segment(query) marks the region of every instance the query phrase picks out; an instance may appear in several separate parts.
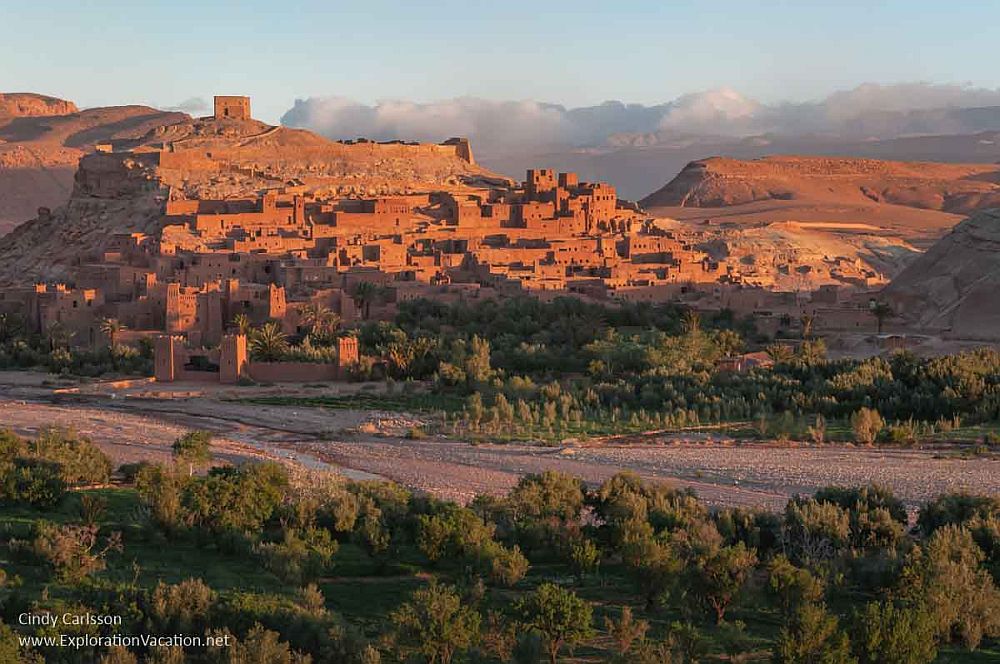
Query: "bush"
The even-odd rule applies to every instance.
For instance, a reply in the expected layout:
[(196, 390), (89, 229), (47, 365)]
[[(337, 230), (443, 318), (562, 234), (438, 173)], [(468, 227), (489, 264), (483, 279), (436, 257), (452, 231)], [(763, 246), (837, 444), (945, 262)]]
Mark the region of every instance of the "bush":
[(837, 618), (826, 611), (825, 606), (814, 604), (805, 604), (798, 609), (791, 620), (781, 631), (775, 648), (773, 661), (777, 664), (856, 664), (857, 660), (851, 653), (849, 638), (839, 627)]
[(59, 580), (69, 583), (78, 583), (88, 576), (104, 569), (106, 565), (105, 559), (109, 552), (122, 550), (120, 533), (112, 533), (106, 540), (103, 548), (98, 548), (98, 527), (94, 525), (58, 525), (43, 521), (37, 524), (35, 539), (28, 545), (21, 545), (50, 566)]
[(428, 661), (449, 664), (455, 655), (469, 649), (479, 642), (481, 618), (479, 613), (462, 602), (461, 598), (454, 588), (440, 585), (433, 581), (427, 587), (416, 591), (409, 600), (392, 614), (392, 620), (397, 628), (403, 654), (418, 654)]
[(851, 416), (850, 421), (855, 441), (864, 444), (873, 444), (877, 439), (884, 426), (884, 421), (878, 411), (867, 407), (863, 407)]
[(881, 664), (887, 662), (902, 664), (928, 664), (936, 659), (937, 653), (934, 619), (923, 606), (911, 606), (897, 607), (892, 602), (869, 602), (863, 611), (856, 616), (856, 627), (854, 639), (855, 650), (862, 664)]
[(284, 540), (279, 543), (265, 543), (258, 545), (257, 552), (263, 561), (265, 567), (286, 582), (299, 585), (318, 579), (331, 567), (333, 558), (339, 546), (325, 529), (309, 528), (304, 531), (286, 530)]
[(63, 480), (67, 485), (74, 486), (93, 484), (103, 484), (109, 481), (113, 466), (109, 458), (95, 445), (88, 439), (79, 437), (75, 432), (54, 428), (43, 430), (35, 439), (27, 441), (26, 452), (29, 456), (54, 462), (60, 465)]
[(516, 603), (515, 608), (519, 623), (524, 629), (534, 631), (540, 635), (551, 664), (555, 664), (560, 650), (565, 646), (571, 647), (592, 635), (592, 606), (572, 592), (550, 583), (545, 583)]
[(14, 503), (22, 503), (38, 507), (51, 507), (58, 503), (66, 493), (66, 488), (62, 468), (58, 463), (36, 458), (19, 458), (8, 461), (0, 461), (0, 501)]
[(170, 586), (160, 581), (151, 593), (146, 613), (150, 622), (150, 629), (159, 633), (201, 633), (208, 625), (208, 615), (216, 600), (216, 593), (201, 580), (192, 578)]

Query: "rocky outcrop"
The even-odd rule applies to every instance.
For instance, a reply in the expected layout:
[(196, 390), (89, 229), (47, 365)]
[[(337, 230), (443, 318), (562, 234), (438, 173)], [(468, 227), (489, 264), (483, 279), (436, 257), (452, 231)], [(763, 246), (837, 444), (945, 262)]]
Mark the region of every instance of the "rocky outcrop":
[(0, 235), (35, 215), (40, 207), (54, 208), (66, 203), (73, 189), (74, 173), (80, 158), (92, 152), (97, 144), (140, 138), (154, 127), (187, 119), (187, 114), (161, 111), (146, 106), (130, 106), (95, 108), (79, 111), (74, 103), (40, 95), (19, 93), (0, 95)]
[(66, 115), (78, 112), (78, 108), (73, 102), (34, 93), (0, 93), (0, 118), (9, 117), (32, 117)]
[(954, 229), (898, 275), (883, 292), (884, 297), (903, 320), (921, 329), (961, 338), (1000, 340), (1000, 226), (1000, 209), (980, 212), (957, 225)]

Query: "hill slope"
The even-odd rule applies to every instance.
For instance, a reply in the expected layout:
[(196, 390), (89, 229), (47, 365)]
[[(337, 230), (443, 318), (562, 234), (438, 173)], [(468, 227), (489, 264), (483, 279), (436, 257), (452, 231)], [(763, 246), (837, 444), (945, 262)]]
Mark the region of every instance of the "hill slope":
[(981, 339), (1000, 339), (1000, 265), (1000, 210), (986, 210), (978, 213), (957, 225), (951, 232), (913, 262), (892, 281), (882, 293), (897, 313), (907, 322), (921, 329), (948, 333), (955, 337)]
[(748, 161), (718, 157), (692, 162), (666, 185), (641, 201), (644, 206), (723, 207), (768, 200), (824, 202), (847, 204), (883, 203), (962, 214), (989, 207), (1000, 206), (1000, 166), (993, 164), (948, 164), (924, 162), (898, 162), (863, 159), (787, 156), (776, 156)]
[[(504, 183), (508, 181), (458, 156), (454, 146), (333, 142), (307, 131), (270, 126), (256, 121), (193, 119), (183, 115), (170, 123), (157, 125), (139, 137), (113, 140), (114, 151), (89, 153), (80, 160), (66, 204), (21, 225), (0, 239), (0, 285), (67, 279), (71, 266), (98, 254), (115, 233), (157, 233), (161, 227), (164, 204), (168, 198), (253, 198), (265, 190), (290, 185), (321, 195), (366, 196), (446, 189), (467, 192), (487, 183)], [(105, 135), (108, 124), (97, 125), (86, 140)], [(140, 116), (133, 116), (122, 123), (147, 122)], [(78, 129), (71, 141), (84, 140)]]
[(80, 111), (72, 102), (30, 93), (0, 94), (0, 234), (6, 233), (18, 224), (35, 216), (39, 207), (53, 208), (66, 202), (72, 190), (74, 172), (81, 157), (93, 151), (95, 144), (115, 139), (134, 138), (144, 135), (155, 126), (172, 123), (189, 118), (186, 114), (161, 111), (143, 106), (129, 106), (97, 108)]

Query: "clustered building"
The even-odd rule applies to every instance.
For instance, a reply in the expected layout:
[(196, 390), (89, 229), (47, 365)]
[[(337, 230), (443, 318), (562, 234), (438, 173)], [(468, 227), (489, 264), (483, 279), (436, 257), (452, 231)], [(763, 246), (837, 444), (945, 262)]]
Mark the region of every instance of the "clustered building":
[[(522, 184), (463, 193), (440, 191), (372, 198), (326, 198), (292, 182), (262, 191), (255, 197), (223, 200), (186, 199), (172, 190), (164, 203), (159, 233), (116, 234), (99, 255), (80, 261), (72, 286), (52, 284), (0, 291), (0, 311), (19, 311), (35, 331), (46, 331), (56, 324), (69, 330), (78, 344), (99, 342), (98, 319), (113, 316), (132, 334), (164, 333), (185, 338), (189, 347), (218, 347), (238, 314), (255, 324), (274, 319), (289, 333), (301, 327), (300, 313), (306, 304), (320, 304), (337, 313), (348, 324), (369, 313), (375, 317), (391, 316), (399, 302), (420, 297), (449, 300), (527, 293), (546, 298), (566, 293), (588, 298), (659, 301), (694, 296), (741, 313), (754, 313), (771, 307), (796, 304), (793, 297), (747, 286), (747, 267), (736, 260), (714, 259), (693, 239), (659, 227), (635, 206), (619, 199), (611, 184), (582, 182), (576, 174), (531, 168)], [(215, 107), (216, 118), (248, 119), (249, 100), (241, 97), (217, 97)], [(362, 282), (378, 286), (378, 298), (357, 296)], [(472, 159), (466, 140), (456, 146)]]

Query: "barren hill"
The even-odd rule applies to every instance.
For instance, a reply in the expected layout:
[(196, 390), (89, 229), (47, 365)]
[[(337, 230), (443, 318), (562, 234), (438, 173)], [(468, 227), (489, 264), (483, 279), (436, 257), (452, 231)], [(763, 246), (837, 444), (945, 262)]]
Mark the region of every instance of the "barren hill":
[(131, 106), (96, 108), (79, 111), (73, 102), (29, 93), (0, 94), (0, 234), (6, 233), (16, 225), (35, 216), (39, 207), (52, 208), (66, 203), (72, 189), (74, 173), (79, 159), (93, 150), (95, 144), (115, 139), (134, 138), (145, 135), (152, 127), (188, 118), (186, 114), (165, 112), (143, 106)]
[(31, 93), (0, 93), (0, 118), (63, 115), (79, 112), (77, 106), (72, 102), (48, 96)]
[(1000, 206), (1000, 167), (996, 164), (953, 164), (816, 157), (778, 156), (746, 161), (718, 157), (692, 162), (674, 179), (642, 201), (643, 206), (722, 207), (769, 200), (823, 202), (846, 204), (882, 203), (961, 214), (984, 208)]
[[(104, 141), (110, 144), (81, 158), (64, 206), (28, 221), (0, 239), (0, 283), (7, 284), (66, 279), (70, 266), (97, 254), (116, 233), (158, 233), (165, 204), (167, 199), (253, 197), (268, 189), (293, 186), (304, 192), (350, 196), (371, 196), (446, 189), (469, 191), (486, 184), (504, 183), (508, 181), (459, 156), (454, 145), (355, 142), (337, 143), (303, 130), (274, 127), (253, 120), (193, 119), (179, 113), (139, 134), (138, 129), (148, 119), (127, 113), (117, 124), (131, 129), (108, 135), (109, 123), (96, 123), (87, 133), (77, 122), (75, 132), (63, 139), (63, 144)], [(61, 123), (55, 121), (48, 133), (64, 135)], [(97, 114), (119, 109), (98, 109)], [(27, 131), (27, 124), (20, 124), (19, 131)]]
[(903, 320), (923, 330), (947, 333), (955, 337), (1000, 340), (1000, 275), (1000, 209), (979, 212), (956, 226), (952, 231), (911, 264), (890, 283), (883, 294)]

